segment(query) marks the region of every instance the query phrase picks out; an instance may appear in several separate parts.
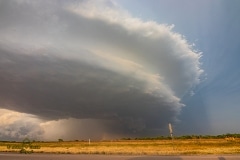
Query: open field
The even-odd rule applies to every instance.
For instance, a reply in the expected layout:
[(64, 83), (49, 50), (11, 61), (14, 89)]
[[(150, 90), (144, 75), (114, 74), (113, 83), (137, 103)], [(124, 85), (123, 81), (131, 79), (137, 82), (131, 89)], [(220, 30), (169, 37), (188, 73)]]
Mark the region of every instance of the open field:
[[(240, 139), (226, 140), (228, 139), (191, 139), (181, 140), (177, 139), (173, 141), (171, 140), (127, 140), (105, 141), (101, 141), (93, 142), (89, 143), (85, 141), (67, 142), (35, 142), (30, 144), (33, 146), (41, 146), (38, 148), (32, 148), (25, 146), (24, 148), (27, 150), (33, 150), (34, 153), (46, 153), (77, 154), (103, 154), (138, 155), (182, 155), (205, 154), (240, 154)], [(21, 150), (17, 147), (10, 147), (13, 146), (21, 146), (23, 142), (0, 142), (0, 152), (18, 152)]]

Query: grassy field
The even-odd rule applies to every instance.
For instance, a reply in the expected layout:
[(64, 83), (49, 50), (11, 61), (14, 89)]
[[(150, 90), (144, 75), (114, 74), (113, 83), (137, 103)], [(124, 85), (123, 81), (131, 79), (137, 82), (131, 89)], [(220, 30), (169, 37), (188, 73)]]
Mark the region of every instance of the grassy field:
[[(240, 139), (229, 140), (223, 139), (201, 139), (179, 140), (180, 139), (172, 141), (173, 140), (133, 140), (105, 141), (91, 142), (90, 144), (87, 142), (36, 142), (30, 144), (33, 146), (39, 146), (40, 148), (36, 149), (32, 149), (28, 146), (24, 146), (24, 150), (33, 150), (34, 153), (45, 153), (78, 154), (113, 154), (136, 155), (181, 155), (204, 154), (240, 154)], [(19, 147), (23, 144), (20, 142), (0, 142), (0, 152), (18, 152), (20, 151)], [(11, 146), (15, 146), (16, 150)]]

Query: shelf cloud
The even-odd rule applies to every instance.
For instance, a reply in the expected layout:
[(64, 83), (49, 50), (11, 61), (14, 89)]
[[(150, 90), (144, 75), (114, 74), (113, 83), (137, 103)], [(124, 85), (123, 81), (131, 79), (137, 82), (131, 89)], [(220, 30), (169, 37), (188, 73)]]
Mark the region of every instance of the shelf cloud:
[[(200, 76), (202, 72), (199, 61), (201, 54), (195, 51), (182, 35), (172, 31), (173, 25), (159, 24), (153, 21), (145, 21), (133, 17), (112, 1), (66, 1), (9, 1), (0, 1), (0, 106), (5, 111), (0, 113), (0, 119), (11, 113), (17, 113), (23, 115), (18, 117), (18, 124), (14, 120), (2, 128), (10, 127), (21, 135), (16, 126), (22, 125), (34, 116), (34, 124), (25, 126), (27, 134), (34, 132), (44, 139), (56, 138), (56, 134), (68, 139), (75, 138), (85, 138), (90, 135), (98, 139), (110, 137), (124, 136), (159, 135), (169, 122), (176, 122), (182, 107), (181, 98), (186, 94), (191, 93), (191, 89), (200, 82)], [(10, 137), (5, 134), (0, 133), (0, 137)], [(1, 121), (0, 126), (5, 122)], [(52, 131), (52, 127), (57, 128)]]

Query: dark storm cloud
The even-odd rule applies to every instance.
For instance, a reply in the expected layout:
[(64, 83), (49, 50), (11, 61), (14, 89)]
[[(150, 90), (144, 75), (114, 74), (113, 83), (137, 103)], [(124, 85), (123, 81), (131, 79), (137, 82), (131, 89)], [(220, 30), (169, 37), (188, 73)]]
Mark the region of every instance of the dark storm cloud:
[[(0, 20), (5, 23), (0, 24), (0, 102), (1, 107), (38, 116), (42, 120), (50, 122), (42, 126), (56, 125), (60, 123), (65, 123), (72, 127), (71, 131), (75, 133), (91, 121), (102, 127), (102, 133), (125, 135), (133, 133), (141, 135), (157, 132), (169, 122), (175, 122), (182, 106), (180, 98), (199, 82), (199, 77), (202, 71), (199, 67), (199, 54), (194, 52), (181, 35), (172, 32), (171, 27), (153, 22), (143, 22), (139, 19), (135, 19), (126, 13), (121, 11), (112, 2), (95, 4), (91, 1), (70, 2), (52, 1), (47, 3), (31, 1), (1, 1)], [(77, 124), (76, 120), (82, 122), (81, 128), (75, 130), (71, 124)]]
[[(127, 76), (83, 63), (79, 63), (79, 61), (59, 59), (55, 57), (39, 55), (25, 55), (13, 53), (8, 53), (1, 50), (1, 61), (0, 65), (1, 71), (0, 78), (1, 88), (0, 86), (1, 93), (0, 94), (1, 106), (8, 106), (8, 109), (34, 114), (46, 119), (59, 119), (72, 117), (82, 119), (92, 118), (95, 119), (109, 119), (126, 123), (126, 127), (130, 129), (138, 129), (146, 126), (156, 128), (172, 120), (179, 108), (181, 104), (177, 102), (167, 102), (165, 97), (149, 94), (144, 92), (147, 82), (138, 80), (131, 76)], [(158, 121), (159, 117), (161, 117), (162, 121)]]

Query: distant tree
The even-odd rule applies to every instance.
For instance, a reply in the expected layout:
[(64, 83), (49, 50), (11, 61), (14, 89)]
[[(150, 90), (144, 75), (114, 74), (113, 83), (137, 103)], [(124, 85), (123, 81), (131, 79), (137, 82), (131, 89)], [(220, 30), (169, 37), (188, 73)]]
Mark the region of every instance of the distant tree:
[(58, 139), (58, 142), (63, 142), (63, 139)]

